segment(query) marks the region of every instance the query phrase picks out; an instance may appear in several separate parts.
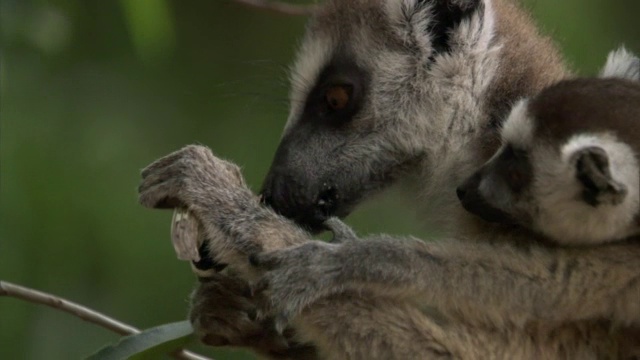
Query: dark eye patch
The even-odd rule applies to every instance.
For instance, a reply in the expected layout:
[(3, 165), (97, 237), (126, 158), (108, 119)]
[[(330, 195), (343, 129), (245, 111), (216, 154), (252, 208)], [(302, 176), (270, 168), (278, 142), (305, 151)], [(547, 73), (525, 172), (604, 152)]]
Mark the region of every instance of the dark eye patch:
[(353, 61), (346, 59), (342, 59), (333, 61), (322, 70), (315, 85), (308, 96), (305, 105), (302, 121), (311, 121), (334, 126), (338, 126), (349, 123), (362, 107), (365, 97), (365, 93), (369, 82), (369, 78), (365, 71), (358, 66)]
[(529, 185), (532, 175), (532, 170), (528, 155), (525, 151), (517, 149), (510, 145), (508, 145), (498, 157), (496, 164), (500, 177), (503, 178), (511, 190), (515, 193), (519, 193)]

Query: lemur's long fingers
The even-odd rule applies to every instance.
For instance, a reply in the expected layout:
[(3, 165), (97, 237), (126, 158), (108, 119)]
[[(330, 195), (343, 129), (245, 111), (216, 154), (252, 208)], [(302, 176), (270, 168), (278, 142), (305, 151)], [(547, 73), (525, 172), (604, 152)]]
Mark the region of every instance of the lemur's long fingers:
[(216, 158), (208, 147), (197, 145), (188, 145), (174, 152), (153, 162), (141, 171), (141, 175), (143, 179), (150, 174), (179, 161), (192, 159), (210, 161)]
[(140, 191), (138, 200), (140, 204), (148, 208), (169, 209), (184, 206), (181, 201), (176, 195), (179, 191), (181, 183), (175, 179), (171, 179), (152, 186), (142, 188)]
[(179, 150), (157, 160), (152, 163), (146, 167), (141, 171), (141, 176), (144, 180), (148, 175), (172, 164), (183, 156), (183, 151)]
[(152, 187), (168, 180), (176, 178), (180, 178), (183, 174), (184, 170), (184, 166), (181, 164), (172, 163), (148, 173), (142, 179), (138, 187), (138, 193), (141, 193)]
[(332, 242), (339, 243), (349, 241), (353, 241), (358, 239), (357, 235), (352, 228), (336, 217), (331, 217), (324, 222), (325, 227), (326, 227), (333, 233), (333, 237)]

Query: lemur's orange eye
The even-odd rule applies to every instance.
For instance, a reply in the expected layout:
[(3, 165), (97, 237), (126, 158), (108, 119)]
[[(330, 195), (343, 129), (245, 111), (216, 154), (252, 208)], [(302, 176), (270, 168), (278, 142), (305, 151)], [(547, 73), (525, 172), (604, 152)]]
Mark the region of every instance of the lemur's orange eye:
[(326, 91), (325, 96), (326, 101), (329, 107), (333, 110), (342, 110), (346, 108), (351, 100), (351, 96), (352, 90), (351, 86), (345, 85), (336, 85), (331, 87)]

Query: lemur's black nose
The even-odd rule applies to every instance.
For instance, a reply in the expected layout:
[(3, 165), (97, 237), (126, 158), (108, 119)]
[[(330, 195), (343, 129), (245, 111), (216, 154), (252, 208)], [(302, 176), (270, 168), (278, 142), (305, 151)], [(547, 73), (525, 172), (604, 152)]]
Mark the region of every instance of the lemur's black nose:
[(334, 213), (336, 209), (338, 201), (338, 197), (336, 189), (332, 186), (327, 187), (319, 193), (316, 203), (316, 206), (318, 209), (325, 217), (323, 221)]
[(489, 222), (497, 222), (505, 224), (514, 222), (511, 216), (488, 202), (479, 190), (481, 180), (483, 175), (480, 170), (466, 180), (456, 190), (457, 197), (458, 197), (463, 208), (469, 212)]
[(312, 189), (296, 181), (291, 177), (283, 174), (271, 173), (266, 179), (261, 192), (261, 199), (262, 203), (268, 206), (281, 215), (291, 219), (300, 225), (312, 232), (319, 232), (324, 230), (323, 222), (332, 215), (336, 208), (338, 196), (334, 187), (326, 187), (320, 191)]

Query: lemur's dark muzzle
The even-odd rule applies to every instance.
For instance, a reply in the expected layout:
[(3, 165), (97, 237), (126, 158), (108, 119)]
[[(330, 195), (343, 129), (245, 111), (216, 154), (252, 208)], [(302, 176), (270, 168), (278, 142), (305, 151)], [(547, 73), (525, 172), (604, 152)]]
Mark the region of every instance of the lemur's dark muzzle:
[(295, 222), (313, 232), (320, 232), (324, 230), (323, 223), (329, 217), (335, 214), (338, 206), (338, 194), (335, 187), (328, 185), (323, 186), (319, 189), (315, 189), (303, 180), (294, 178), (276, 170), (270, 172), (265, 180), (261, 194), (262, 202), (270, 207), (280, 214), (295, 221)]
[(479, 191), (480, 182), (482, 178), (482, 173), (478, 171), (470, 177), (461, 185), (456, 189), (456, 193), (464, 209), (488, 222), (503, 223), (512, 223), (512, 218), (507, 213), (489, 204)]

